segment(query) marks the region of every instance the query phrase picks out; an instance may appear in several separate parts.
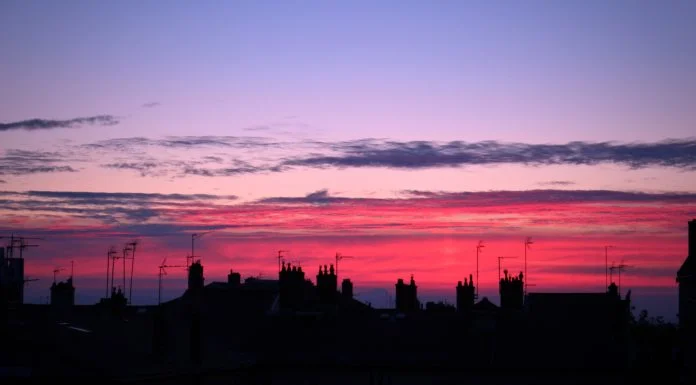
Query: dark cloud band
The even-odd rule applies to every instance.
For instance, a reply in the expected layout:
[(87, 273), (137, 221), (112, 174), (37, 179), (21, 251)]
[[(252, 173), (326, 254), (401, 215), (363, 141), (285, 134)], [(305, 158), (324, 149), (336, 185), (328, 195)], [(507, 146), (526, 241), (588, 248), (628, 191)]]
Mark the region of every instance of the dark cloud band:
[(41, 173), (72, 172), (78, 172), (72, 166), (65, 164), (71, 159), (63, 154), (56, 152), (30, 151), (26, 150), (7, 150), (0, 157), (0, 175), (12, 175), (16, 176), (29, 175)]
[(406, 204), (419, 205), (426, 201), (436, 202), (440, 205), (474, 206), (489, 205), (547, 204), (581, 203), (624, 202), (639, 202), (648, 203), (652, 202), (669, 203), (696, 203), (696, 193), (654, 193), (630, 192), (607, 190), (563, 190), (545, 189), (518, 191), (445, 192), (437, 191), (405, 190), (401, 192), (406, 198), (390, 198), (376, 199), (359, 197), (355, 198), (330, 196), (328, 190), (324, 189), (306, 195), (302, 197), (271, 197), (258, 200), (257, 203), (290, 204), (364, 204), (377, 206), (381, 205)]
[[(142, 138), (113, 139), (89, 145), (97, 148), (130, 149), (134, 146), (157, 146), (171, 148), (187, 148), (211, 146), (225, 147), (233, 151), (250, 150), (250, 158), (261, 151), (282, 149), (298, 154), (290, 156), (274, 156), (271, 152), (266, 159), (275, 158), (262, 164), (239, 160), (232, 167), (214, 168), (187, 165), (177, 171), (181, 175), (192, 175), (209, 177), (264, 173), (286, 172), (298, 168), (382, 168), (406, 170), (417, 170), (487, 165), (521, 165), (534, 167), (560, 165), (586, 165), (613, 164), (634, 169), (653, 167), (667, 167), (690, 171), (696, 170), (696, 140), (687, 139), (662, 141), (653, 143), (571, 142), (564, 144), (538, 144), (510, 143), (494, 141), (472, 142), (453, 141), (444, 143), (427, 141), (401, 142), (371, 139), (337, 142), (306, 141), (289, 143), (281, 143), (261, 138), (200, 136), (202, 137), (172, 137), (158, 140)], [(130, 169), (151, 172), (155, 165), (151, 163), (144, 165), (107, 165), (111, 168)], [(571, 181), (549, 181), (539, 185), (568, 186), (575, 183)]]
[(81, 192), (59, 191), (30, 191), (22, 194), (29, 196), (47, 198), (73, 199), (82, 200), (105, 199), (138, 200), (167, 200), (186, 201), (205, 200), (228, 199), (238, 199), (234, 195), (225, 196), (206, 194), (171, 194), (149, 193), (127, 193), (105, 192)]
[(443, 143), (425, 141), (403, 142), (382, 142), (370, 140), (337, 143), (332, 146), (338, 153), (334, 155), (322, 155), (289, 159), (282, 163), (286, 166), (299, 166), (319, 168), (330, 167), (346, 168), (351, 167), (376, 167), (400, 169), (419, 169), (481, 165), (514, 164), (533, 166), (564, 165), (593, 165), (607, 163), (619, 164), (634, 169), (657, 166), (696, 170), (696, 140), (669, 140), (653, 143), (632, 143), (624, 144), (609, 142), (572, 142), (564, 144), (532, 144), (489, 141), (471, 143), (458, 141)]
[[(88, 227), (109, 232), (138, 229), (142, 235), (156, 235), (165, 229), (171, 231), (199, 226), (214, 226), (243, 229), (245, 236), (262, 237), (277, 237), (289, 230), (300, 231), (294, 235), (317, 236), (316, 230), (323, 236), (343, 237), (354, 234), (374, 236), (379, 233), (395, 235), (390, 231), (406, 231), (409, 237), (432, 235), (433, 230), (476, 232), (492, 228), (502, 232), (519, 232), (523, 226), (579, 226), (584, 234), (610, 232), (604, 225), (612, 226), (613, 221), (637, 223), (671, 234), (681, 224), (665, 222), (665, 217), (671, 215), (690, 218), (695, 215), (696, 193), (648, 193), (599, 190), (545, 190), (465, 192), (403, 191), (404, 196), (389, 198), (336, 197), (324, 189), (298, 197), (271, 197), (250, 202), (239, 202), (235, 196), (214, 195), (60, 191), (0, 191), (0, 215), (23, 217), (60, 218), (62, 227), (70, 221), (77, 221), (76, 231), (84, 231), (83, 220), (99, 223)], [(467, 213), (493, 213), (493, 218), (452, 219), (446, 221), (429, 219), (430, 212), (439, 217)], [(518, 219), (510, 218), (508, 223), (501, 223), (495, 214), (515, 212)], [(630, 233), (636, 229), (619, 230)], [(565, 216), (560, 213), (581, 215)], [(228, 218), (236, 218), (231, 224)]]
[(118, 124), (120, 121), (115, 117), (111, 115), (97, 115), (99, 116), (86, 117), (82, 117), (66, 120), (36, 119), (31, 119), (7, 123), (0, 123), (0, 131), (19, 130), (19, 129), (30, 130), (55, 129), (58, 128), (69, 128), (87, 124), (92, 125), (96, 125), (109, 126)]
[[(493, 141), (473, 142), (440, 142), (424, 141), (402, 142), (368, 138), (354, 141), (330, 142), (313, 141), (281, 142), (261, 137), (211, 136), (176, 136), (157, 139), (139, 137), (110, 139), (76, 146), (63, 153), (44, 153), (19, 150), (7, 150), (4, 157), (0, 156), (0, 175), (21, 175), (51, 172), (75, 172), (71, 162), (76, 155), (91, 161), (98, 152), (99, 159), (109, 159), (108, 163), (101, 163), (100, 167), (118, 170), (137, 171), (143, 176), (161, 177), (168, 176), (231, 177), (250, 174), (270, 174), (305, 168), (317, 169), (336, 168), (382, 168), (400, 170), (418, 170), (495, 165), (513, 165), (535, 167), (560, 165), (569, 166), (611, 164), (632, 169), (666, 167), (684, 171), (696, 171), (696, 139), (668, 140), (650, 143), (574, 142), (563, 144), (530, 144)], [(176, 150), (221, 148), (215, 156), (206, 155), (202, 158), (152, 156), (148, 149), (154, 147)], [(542, 186), (571, 186), (573, 181), (559, 180), (538, 183)]]

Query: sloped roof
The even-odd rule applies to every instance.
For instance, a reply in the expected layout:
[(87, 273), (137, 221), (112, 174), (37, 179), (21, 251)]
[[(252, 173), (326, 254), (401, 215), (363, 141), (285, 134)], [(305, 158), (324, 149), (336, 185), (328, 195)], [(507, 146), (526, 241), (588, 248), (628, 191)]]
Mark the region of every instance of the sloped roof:
[(607, 315), (612, 314), (619, 309), (625, 308), (629, 303), (607, 293), (529, 293), (527, 296), (526, 305), (531, 315), (546, 318), (569, 320), (576, 320), (604, 319)]
[(368, 305), (354, 298), (348, 298), (338, 293), (338, 305), (342, 310), (355, 312), (362, 313), (370, 313), (374, 312), (374, 309)]
[(677, 282), (679, 282), (679, 278), (682, 277), (689, 276), (694, 274), (694, 270), (696, 270), (696, 264), (691, 256), (690, 256), (685, 259), (685, 260), (678, 271), (677, 272)]
[[(233, 313), (238, 316), (243, 315), (247, 315), (251, 316), (265, 314), (271, 307), (278, 293), (278, 289), (268, 285), (242, 285), (235, 287), (230, 287), (226, 282), (213, 282), (203, 287), (203, 303), (207, 311), (214, 313)], [(182, 296), (165, 302), (166, 307), (176, 307), (189, 306), (192, 300), (190, 291), (186, 290)]]
[(540, 305), (552, 307), (563, 306), (571, 306), (575, 307), (580, 306), (592, 306), (605, 303), (612, 299), (605, 293), (600, 293), (528, 293), (526, 302), (530, 305)]
[(498, 309), (499, 307), (493, 303), (486, 297), (482, 298), (478, 303), (474, 304), (473, 308), (474, 310), (483, 311), (494, 311)]

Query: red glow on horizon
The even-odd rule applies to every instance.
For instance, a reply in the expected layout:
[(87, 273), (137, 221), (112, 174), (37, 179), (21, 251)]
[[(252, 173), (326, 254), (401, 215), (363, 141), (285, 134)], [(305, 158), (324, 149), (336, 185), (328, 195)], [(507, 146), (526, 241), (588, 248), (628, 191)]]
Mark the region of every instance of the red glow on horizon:
[[(612, 244), (608, 264), (624, 262), (631, 266), (622, 273), (622, 286), (674, 287), (674, 275), (687, 253), (686, 221), (696, 215), (696, 202), (662, 203), (614, 202), (500, 203), (490, 199), (421, 199), (350, 200), (327, 204), (244, 204), (234, 205), (196, 204), (158, 209), (156, 217), (143, 222), (112, 225), (62, 214), (56, 217), (13, 215), (15, 227), (27, 234), (36, 229), (68, 235), (46, 238), (37, 249), (27, 253), (26, 272), (31, 276), (49, 278), (55, 266), (66, 266), (74, 259), (77, 277), (91, 278), (83, 282), (98, 282), (106, 277), (106, 253), (110, 245), (119, 247), (136, 237), (140, 239), (135, 267), (135, 281), (156, 281), (159, 265), (165, 256), (173, 264), (186, 264), (185, 256), (190, 253), (190, 233), (203, 230), (184, 230), (188, 226), (218, 226), (222, 228), (197, 240), (196, 251), (205, 266), (206, 282), (225, 280), (230, 269), (241, 272), (243, 277), (258, 276), (273, 278), (277, 276), (277, 250), (291, 250), (286, 260), (303, 266), (308, 278), (314, 281), (318, 265), (333, 264), (336, 251), (355, 257), (340, 264), (339, 279), (350, 278), (358, 288), (366, 285), (389, 287), (399, 278), (407, 278), (413, 273), (419, 286), (426, 289), (446, 289), (476, 272), (475, 247), (480, 239), (487, 244), (480, 257), (480, 290), (496, 291), (499, 255), (517, 257), (503, 260), (501, 268), (514, 273), (524, 270), (524, 239), (532, 236), (535, 242), (528, 251), (528, 282), (537, 292), (548, 288), (569, 288), (588, 291), (602, 291), (605, 284), (604, 247)], [(183, 280), (185, 271), (172, 270), (167, 280)], [(137, 228), (162, 228), (151, 234), (139, 234)]]

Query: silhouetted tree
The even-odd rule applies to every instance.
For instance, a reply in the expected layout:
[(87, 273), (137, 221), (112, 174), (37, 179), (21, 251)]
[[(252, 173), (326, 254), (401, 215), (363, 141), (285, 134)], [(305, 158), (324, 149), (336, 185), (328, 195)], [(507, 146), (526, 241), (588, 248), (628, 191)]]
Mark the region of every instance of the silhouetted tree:
[[(670, 375), (678, 372), (677, 370), (679, 363), (676, 358), (678, 345), (677, 330), (674, 324), (666, 322), (662, 316), (651, 317), (646, 309), (644, 309), (639, 312), (638, 318), (632, 322), (631, 332), (635, 345), (636, 353), (634, 365), (635, 372), (639, 375), (650, 372), (658, 372)], [(664, 383), (670, 383), (669, 379), (664, 379)]]

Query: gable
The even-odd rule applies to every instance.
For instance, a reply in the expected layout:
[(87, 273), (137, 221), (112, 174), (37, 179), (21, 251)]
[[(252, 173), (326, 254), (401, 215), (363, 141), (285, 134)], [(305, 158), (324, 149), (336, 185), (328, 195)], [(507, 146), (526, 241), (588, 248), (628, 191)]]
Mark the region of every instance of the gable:
[(677, 272), (677, 282), (679, 282), (679, 278), (689, 276), (694, 274), (694, 270), (696, 266), (690, 255), (683, 263), (680, 268)]

